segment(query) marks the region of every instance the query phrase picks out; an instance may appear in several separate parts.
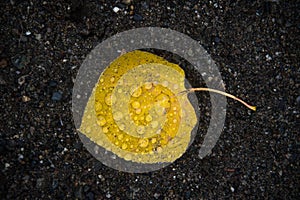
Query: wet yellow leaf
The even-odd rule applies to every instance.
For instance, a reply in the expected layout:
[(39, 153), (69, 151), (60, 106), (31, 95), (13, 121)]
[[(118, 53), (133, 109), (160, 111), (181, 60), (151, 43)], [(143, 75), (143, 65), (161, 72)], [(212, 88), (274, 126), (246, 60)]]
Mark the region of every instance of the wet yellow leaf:
[[(160, 57), (150, 53), (136, 50), (122, 55), (112, 62), (102, 73), (97, 84), (95, 86), (87, 104), (80, 129), (80, 131), (100, 146), (111, 151), (121, 158), (130, 161), (142, 163), (172, 162), (181, 156), (186, 150), (191, 139), (191, 134), (192, 128), (197, 124), (197, 118), (193, 107), (189, 101), (186, 95), (176, 95), (182, 91), (187, 90), (184, 85), (185, 75), (183, 70), (177, 65), (169, 62)], [(183, 108), (186, 112), (181, 112)]]

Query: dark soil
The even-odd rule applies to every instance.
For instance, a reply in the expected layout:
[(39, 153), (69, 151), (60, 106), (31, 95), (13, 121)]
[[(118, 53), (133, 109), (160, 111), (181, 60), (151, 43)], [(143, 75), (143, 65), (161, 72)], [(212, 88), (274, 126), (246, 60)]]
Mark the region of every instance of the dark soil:
[[(299, 50), (300, 20), (299, 16), (300, 4), (295, 1), (272, 0), (260, 1), (239, 1), (235, 3), (226, 0), (205, 2), (192, 0), (182, 1), (134, 1), (128, 4), (117, 1), (62, 0), (38, 1), (5, 0), (0, 3), (1, 34), (0, 39), (0, 105), (1, 109), (0, 128), (0, 179), (0, 199), (172, 199), (299, 199), (299, 127), (300, 89)], [(144, 174), (131, 174), (116, 171), (101, 164), (84, 148), (77, 134), (72, 120), (71, 103), (72, 86), (78, 69), (88, 53), (98, 44), (117, 33), (134, 28), (147, 26), (156, 26), (170, 28), (188, 35), (202, 44), (218, 65), (228, 92), (236, 95), (249, 102), (258, 106), (257, 112), (251, 112), (241, 105), (229, 99), (225, 127), (221, 137), (210, 155), (201, 160), (198, 156), (198, 151), (201, 145), (201, 139), (197, 138), (188, 151), (174, 163), (160, 170)], [(114, 12), (113, 7), (121, 8), (119, 12)]]

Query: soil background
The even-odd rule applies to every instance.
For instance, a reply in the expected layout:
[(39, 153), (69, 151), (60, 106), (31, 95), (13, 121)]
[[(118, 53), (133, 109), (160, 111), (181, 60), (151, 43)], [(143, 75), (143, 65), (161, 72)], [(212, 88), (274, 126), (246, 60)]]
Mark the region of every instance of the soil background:
[[(300, 106), (299, 81), (299, 49), (300, 21), (299, 17), (300, 3), (296, 1), (271, 0), (265, 1), (197, 1), (193, 0), (181, 1), (111, 1), (67, 0), (39, 1), (5, 0), (0, 2), (0, 106), (1, 110), (0, 127), (0, 199), (7, 199), (299, 199), (299, 110)], [(79, 68), (86, 56), (96, 45), (117, 33), (134, 28), (153, 26), (169, 28), (185, 34), (198, 41), (209, 53), (219, 67), (227, 92), (234, 94), (259, 108), (256, 112), (250, 111), (240, 104), (228, 99), (227, 114), (224, 130), (217, 144), (210, 155), (201, 160), (198, 156), (198, 151), (201, 146), (201, 139), (198, 135), (195, 141), (184, 155), (174, 163), (158, 171), (142, 174), (134, 174), (119, 172), (105, 166), (95, 159), (83, 146), (73, 125), (71, 108), (73, 83)], [(199, 128), (199, 135), (204, 134)]]

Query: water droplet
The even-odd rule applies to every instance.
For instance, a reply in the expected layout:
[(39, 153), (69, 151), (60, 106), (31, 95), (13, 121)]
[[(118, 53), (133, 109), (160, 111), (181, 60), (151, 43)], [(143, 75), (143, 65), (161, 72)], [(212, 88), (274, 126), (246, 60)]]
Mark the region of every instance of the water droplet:
[(102, 129), (103, 133), (108, 133), (108, 127), (103, 127)]
[(145, 127), (143, 126), (138, 126), (137, 129), (137, 133), (141, 135), (144, 134), (145, 130)]
[(119, 128), (121, 131), (125, 130), (125, 125), (123, 124), (122, 123), (119, 127)]
[(136, 109), (140, 107), (140, 103), (138, 101), (134, 101), (132, 104), (132, 106), (135, 110)]
[(123, 143), (125, 144), (122, 144), (122, 148), (123, 150), (127, 149), (127, 144)]
[(152, 88), (152, 83), (150, 82), (146, 82), (145, 85), (145, 89), (149, 90), (150, 89)]
[(95, 105), (95, 110), (96, 112), (100, 112), (102, 108), (102, 104), (98, 102), (96, 102)]
[(118, 121), (122, 119), (123, 118), (123, 114), (122, 113), (118, 111), (119, 112), (117, 112), (113, 114), (114, 120)]
[(142, 90), (140, 86), (139, 88), (131, 90), (132, 91), (131, 94), (133, 97), (138, 97), (142, 94)]
[(120, 140), (124, 139), (123, 138), (123, 134), (118, 134), (117, 138)]
[(85, 133), (90, 133), (91, 132), (91, 128), (89, 127), (87, 127), (85, 131), (87, 132)]
[(101, 140), (97, 140), (97, 144), (101, 146), (103, 146), (103, 141)]
[(111, 94), (108, 94), (105, 98), (105, 103), (110, 106), (112, 105), (112, 101)]
[(157, 115), (162, 116), (165, 114), (165, 108), (164, 108), (161, 106), (155, 106), (154, 108)]
[(136, 114), (140, 114), (142, 110), (139, 108), (137, 109), (136, 110)]
[(147, 147), (149, 143), (149, 140), (147, 139), (140, 139), (139, 142), (139, 146), (143, 148)]
[(152, 121), (152, 116), (151, 115), (147, 115), (146, 118), (147, 123), (148, 122)]
[(112, 94), (111, 99), (112, 104), (114, 104), (115, 103), (117, 99), (115, 95), (113, 95)]
[(100, 126), (104, 126), (106, 123), (106, 119), (102, 116), (98, 116), (97, 119), (98, 119), (97, 122)]
[(169, 102), (166, 100), (164, 101), (162, 101), (160, 105), (165, 108), (169, 108), (171, 106)]
[(163, 81), (162, 84), (162, 86), (167, 87), (169, 85), (168, 81)]
[(124, 159), (128, 161), (132, 159), (132, 156), (130, 154), (126, 154), (124, 158)]
[(151, 127), (154, 128), (158, 127), (158, 124), (160, 124), (156, 121), (152, 121), (151, 123)]
[(156, 151), (159, 153), (163, 152), (162, 151), (162, 148), (161, 147), (157, 147)]
[(158, 87), (154, 87), (154, 88), (151, 92), (153, 96), (159, 96), (157, 95), (161, 94), (161, 89)]
[(166, 95), (162, 93), (163, 94), (161, 94), (156, 97), (156, 101), (165, 101), (169, 100), (169, 97)]

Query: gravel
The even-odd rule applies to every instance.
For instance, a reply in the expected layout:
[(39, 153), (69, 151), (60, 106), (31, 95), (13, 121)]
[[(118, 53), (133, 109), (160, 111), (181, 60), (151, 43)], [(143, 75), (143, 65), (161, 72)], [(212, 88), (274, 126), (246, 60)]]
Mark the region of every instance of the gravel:
[[(241, 1), (235, 2), (222, 0), (209, 2), (189, 0), (185, 1), (106, 1), (80, 0), (26, 1), (13, 0), (0, 2), (1, 35), (0, 40), (0, 105), (1, 109), (0, 130), (0, 199), (176, 199), (299, 199), (299, 74), (299, 34), (300, 24), (299, 13), (300, 5), (295, 1)], [(256, 112), (249, 111), (241, 105), (228, 99), (227, 115), (224, 130), (217, 144), (210, 155), (201, 160), (197, 156), (206, 128), (209, 112), (201, 116), (202, 125), (193, 144), (183, 156), (170, 166), (154, 172), (142, 174), (131, 174), (116, 171), (105, 166), (95, 159), (83, 146), (77, 134), (72, 120), (71, 105), (71, 98), (73, 83), (79, 68), (85, 57), (96, 45), (117, 33), (134, 28), (147, 26), (156, 26), (170, 28), (188, 35), (199, 42), (208, 51), (219, 67), (227, 92), (234, 94), (258, 107)], [(190, 77), (196, 85), (199, 77), (190, 72)], [(200, 102), (206, 103), (207, 95), (199, 94)]]

